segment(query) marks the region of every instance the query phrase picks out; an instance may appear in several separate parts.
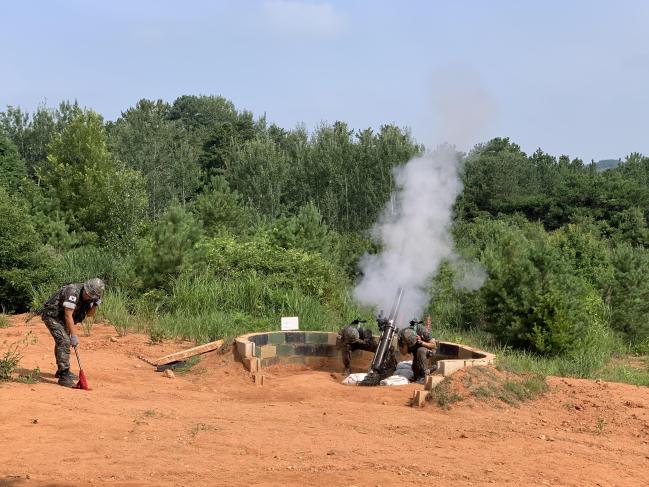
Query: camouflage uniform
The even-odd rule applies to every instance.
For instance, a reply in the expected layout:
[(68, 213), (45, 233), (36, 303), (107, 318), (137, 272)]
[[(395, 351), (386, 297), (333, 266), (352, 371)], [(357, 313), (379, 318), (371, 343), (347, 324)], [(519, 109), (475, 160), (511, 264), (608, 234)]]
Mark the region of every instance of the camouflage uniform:
[(413, 354), (412, 364), (412, 368), (414, 376), (414, 382), (424, 378), (427, 365), (427, 361), (429, 354), (431, 351), (420, 344), (413, 343), (406, 337), (411, 336), (418, 337), (423, 342), (430, 342), (432, 339), (430, 332), (420, 325), (415, 324), (401, 330), (399, 339), (401, 344), (407, 347), (407, 352)]
[(352, 325), (348, 325), (340, 330), (337, 339), (337, 345), (342, 351), (342, 358), (345, 369), (345, 373), (350, 373), (351, 369), (351, 353), (355, 350), (362, 350), (372, 352), (376, 352), (378, 345), (376, 338), (372, 336), (371, 330)]
[(59, 373), (70, 369), (70, 337), (65, 322), (65, 308), (73, 309), (73, 315), (74, 323), (79, 323), (84, 319), (92, 307), (99, 304), (99, 300), (82, 301), (82, 295), (84, 283), (72, 283), (64, 286), (51, 296), (44, 305), (41, 314), (42, 318), (55, 341), (55, 356)]

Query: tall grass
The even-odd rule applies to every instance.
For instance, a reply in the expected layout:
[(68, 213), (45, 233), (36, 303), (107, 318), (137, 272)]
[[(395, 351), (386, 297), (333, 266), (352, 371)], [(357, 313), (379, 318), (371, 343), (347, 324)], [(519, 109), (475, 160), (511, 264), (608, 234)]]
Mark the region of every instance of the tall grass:
[(603, 375), (606, 367), (613, 355), (617, 352), (626, 348), (616, 335), (606, 326), (595, 324), (587, 329), (585, 336), (581, 337), (581, 346), (574, 352), (568, 355), (552, 356), (546, 356), (524, 350), (519, 350), (498, 342), (487, 332), (477, 329), (461, 330), (449, 325), (436, 325), (431, 331), (436, 338), (446, 341), (466, 344), (495, 354), (497, 358), (497, 367), (517, 373), (526, 373), (530, 372), (544, 375), (565, 376), (583, 378), (597, 378)]
[(97, 319), (106, 321), (113, 326), (120, 336), (126, 335), (131, 330), (141, 331), (145, 328), (147, 324), (143, 317), (134, 315), (129, 308), (129, 299), (127, 294), (122, 289), (116, 288), (107, 290), (102, 299), (102, 303), (98, 310)]
[(252, 274), (229, 280), (220, 280), (204, 276), (184, 276), (177, 279), (164, 303), (163, 308), (168, 312), (159, 318), (157, 326), (171, 335), (200, 340), (212, 339), (216, 337), (232, 337), (242, 333), (265, 330), (279, 329), (281, 316), (299, 316), (301, 329), (336, 329), (357, 315), (360, 310), (349, 300), (343, 303), (342, 309), (333, 309), (324, 305), (316, 298), (306, 295), (297, 288), (281, 288), (273, 284), (264, 276)]

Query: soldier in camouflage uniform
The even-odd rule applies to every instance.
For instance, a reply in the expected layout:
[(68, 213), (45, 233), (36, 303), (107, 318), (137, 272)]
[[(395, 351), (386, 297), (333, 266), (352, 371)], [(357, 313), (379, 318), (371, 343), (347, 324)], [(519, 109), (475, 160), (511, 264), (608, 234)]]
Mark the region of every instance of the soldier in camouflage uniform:
[(437, 342), (432, 337), (429, 331), (423, 326), (421, 321), (414, 320), (410, 322), (410, 326), (401, 330), (399, 334), (399, 344), (402, 354), (410, 353), (413, 357), (412, 360), (413, 382), (423, 381), (425, 376), (428, 357), (432, 355), (437, 347)]
[(351, 372), (351, 353), (355, 350), (363, 350), (372, 352), (376, 352), (378, 345), (376, 338), (372, 336), (372, 331), (368, 328), (364, 328), (358, 325), (365, 322), (360, 320), (356, 319), (351, 324), (342, 328), (337, 336), (336, 344), (338, 348), (342, 350), (342, 357), (344, 368), (344, 374), (348, 376)]
[(68, 387), (74, 387), (77, 377), (70, 372), (70, 346), (78, 346), (78, 339), (74, 325), (81, 322), (87, 317), (91, 317), (95, 315), (97, 307), (100, 303), (105, 287), (102, 279), (94, 278), (82, 283), (73, 283), (65, 285), (52, 295), (44, 305), (41, 314), (42, 318), (55, 341), (55, 356), (57, 364), (57, 371), (55, 375), (58, 379), (59, 384)]

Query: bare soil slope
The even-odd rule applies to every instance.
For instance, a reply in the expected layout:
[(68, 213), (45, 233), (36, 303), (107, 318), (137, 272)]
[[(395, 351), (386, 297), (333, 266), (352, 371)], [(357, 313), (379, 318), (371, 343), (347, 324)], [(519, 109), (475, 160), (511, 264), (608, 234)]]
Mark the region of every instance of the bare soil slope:
[(38, 384), (0, 383), (0, 485), (111, 485), (134, 486), (183, 485), (275, 486), (294, 485), (327, 486), (431, 485), (450, 486), (484, 485), (649, 486), (649, 389), (626, 385), (551, 377), (549, 394), (513, 409), (505, 404), (464, 401), (446, 411), (430, 404), (420, 410), (407, 406), (415, 386), (387, 388), (361, 388), (342, 385), (328, 373), (301, 369), (277, 368), (268, 372), (265, 386), (254, 386), (248, 373), (229, 357), (210, 352), (189, 373), (168, 379), (137, 358), (138, 354), (154, 357), (192, 345), (178, 342), (149, 346), (144, 335), (130, 335), (111, 341), (117, 335), (111, 327), (95, 325), (91, 337), (82, 337), (80, 350), (92, 391), (69, 390), (55, 384), (52, 339), (38, 317), (25, 325), (25, 316), (12, 317), (12, 327), (0, 330), (0, 342), (17, 339), (32, 329), (39, 341), (26, 349), (21, 368), (41, 367), (42, 379)]

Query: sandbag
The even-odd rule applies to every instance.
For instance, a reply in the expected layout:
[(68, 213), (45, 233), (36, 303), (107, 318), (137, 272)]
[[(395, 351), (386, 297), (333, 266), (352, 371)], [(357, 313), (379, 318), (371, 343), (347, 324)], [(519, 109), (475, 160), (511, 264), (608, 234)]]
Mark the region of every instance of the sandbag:
[(394, 386), (405, 385), (409, 384), (409, 380), (402, 376), (398, 375), (394, 375), (380, 381), (380, 385), (387, 386)]
[(364, 380), (367, 375), (367, 373), (355, 373), (348, 375), (342, 382), (342, 384), (351, 385), (356, 385), (362, 381)]

